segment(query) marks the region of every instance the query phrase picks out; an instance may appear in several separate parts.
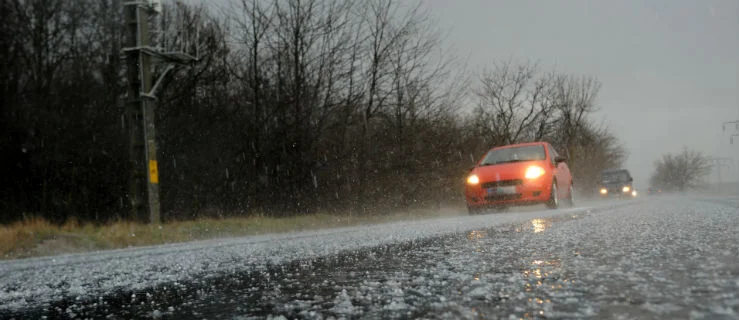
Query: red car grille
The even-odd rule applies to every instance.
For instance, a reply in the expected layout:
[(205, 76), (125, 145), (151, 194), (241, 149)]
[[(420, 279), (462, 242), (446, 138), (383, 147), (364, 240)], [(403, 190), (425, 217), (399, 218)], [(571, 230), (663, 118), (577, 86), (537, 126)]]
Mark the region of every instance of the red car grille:
[(517, 200), (521, 198), (523, 196), (520, 194), (511, 194), (509, 195), (495, 195), (487, 196), (486, 195), (485, 200), (490, 201), (500, 201)]
[(482, 183), (481, 186), (483, 189), (495, 187), (514, 186), (520, 185), (524, 182), (520, 179), (516, 179), (514, 180), (504, 180), (489, 182)]

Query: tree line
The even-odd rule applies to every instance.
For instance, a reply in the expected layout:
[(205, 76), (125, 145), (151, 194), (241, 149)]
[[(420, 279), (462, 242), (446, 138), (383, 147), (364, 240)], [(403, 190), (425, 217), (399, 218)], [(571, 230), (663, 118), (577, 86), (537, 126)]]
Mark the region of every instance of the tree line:
[[(547, 70), (532, 61), (492, 61), (483, 71), (474, 73), (444, 45), (444, 36), (423, 3), (392, 0), (242, 0), (221, 8), (165, 3), (164, 13), (151, 21), (154, 44), (164, 47), (197, 46), (201, 60), (180, 69), (161, 87), (156, 112), (164, 219), (186, 219), (207, 216), (263, 214), (277, 216), (324, 212), (368, 213), (462, 202), (461, 192), (467, 170), (488, 148), (504, 144), (541, 140), (550, 141), (569, 161), (579, 191), (592, 192), (601, 169), (619, 166), (628, 156), (616, 137), (602, 124), (593, 119), (601, 83), (594, 77)], [(125, 87), (125, 67), (120, 49), (124, 39), (121, 2), (113, 0), (0, 0), (0, 139), (1, 157), (0, 208), (5, 222), (36, 214), (58, 222), (73, 218), (101, 223), (113, 219), (128, 219), (126, 131), (121, 100)], [(185, 35), (198, 36), (186, 42)]]

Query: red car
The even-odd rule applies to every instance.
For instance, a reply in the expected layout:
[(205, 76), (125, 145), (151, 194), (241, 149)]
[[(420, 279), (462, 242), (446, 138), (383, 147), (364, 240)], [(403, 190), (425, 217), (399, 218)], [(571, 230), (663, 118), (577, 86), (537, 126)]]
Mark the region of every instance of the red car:
[(465, 197), (470, 214), (477, 214), (488, 208), (504, 208), (511, 205), (545, 204), (552, 209), (558, 208), (562, 199), (568, 205), (574, 206), (573, 183), (573, 178), (564, 157), (558, 155), (552, 146), (545, 142), (534, 142), (499, 147), (491, 149), (478, 163), (471, 171), (467, 179), (465, 189)]

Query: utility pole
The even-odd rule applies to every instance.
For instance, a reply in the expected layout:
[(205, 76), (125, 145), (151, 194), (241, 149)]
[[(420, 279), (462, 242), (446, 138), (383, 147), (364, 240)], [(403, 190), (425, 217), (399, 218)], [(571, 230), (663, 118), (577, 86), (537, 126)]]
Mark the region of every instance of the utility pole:
[(124, 3), (124, 9), (126, 32), (126, 45), (124, 49), (127, 62), (127, 76), (128, 86), (125, 105), (126, 121), (129, 144), (129, 197), (133, 218), (137, 220), (144, 220), (148, 212), (150, 222), (159, 222), (161, 218), (160, 210), (158, 180), (158, 165), (156, 155), (156, 141), (153, 116), (154, 101), (144, 94), (150, 91), (152, 86), (151, 63), (151, 57), (143, 52), (142, 48), (149, 46), (149, 29), (148, 22), (150, 10), (144, 1), (129, 1)]
[[(197, 60), (197, 57), (180, 51), (166, 52), (150, 45), (149, 17), (160, 13), (162, 8), (160, 0), (123, 0), (126, 37), (124, 51), (127, 62), (127, 76), (128, 86), (125, 104), (125, 117), (129, 142), (129, 197), (132, 218), (139, 220), (147, 220), (151, 223), (161, 223), (159, 177), (157, 153), (155, 122), (156, 91), (162, 81), (176, 64), (186, 64)], [(155, 62), (168, 64), (155, 83), (152, 72)], [(189, 44), (186, 38), (182, 44)]]

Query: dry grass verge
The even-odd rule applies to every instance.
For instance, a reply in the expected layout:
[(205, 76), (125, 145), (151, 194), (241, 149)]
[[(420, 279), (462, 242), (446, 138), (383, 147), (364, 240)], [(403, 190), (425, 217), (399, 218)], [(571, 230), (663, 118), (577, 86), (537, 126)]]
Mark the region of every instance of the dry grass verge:
[(460, 208), (444, 208), (440, 210), (415, 210), (392, 214), (359, 216), (320, 214), (283, 218), (274, 218), (259, 216), (217, 219), (211, 218), (188, 221), (178, 221), (155, 225), (144, 224), (125, 221), (120, 221), (101, 226), (90, 224), (81, 224), (75, 221), (69, 221), (61, 226), (53, 224), (41, 218), (30, 218), (10, 225), (0, 226), (0, 259), (12, 259), (68, 253), (131, 247), (217, 238), (310, 230), (367, 224), (457, 215), (466, 212)]

